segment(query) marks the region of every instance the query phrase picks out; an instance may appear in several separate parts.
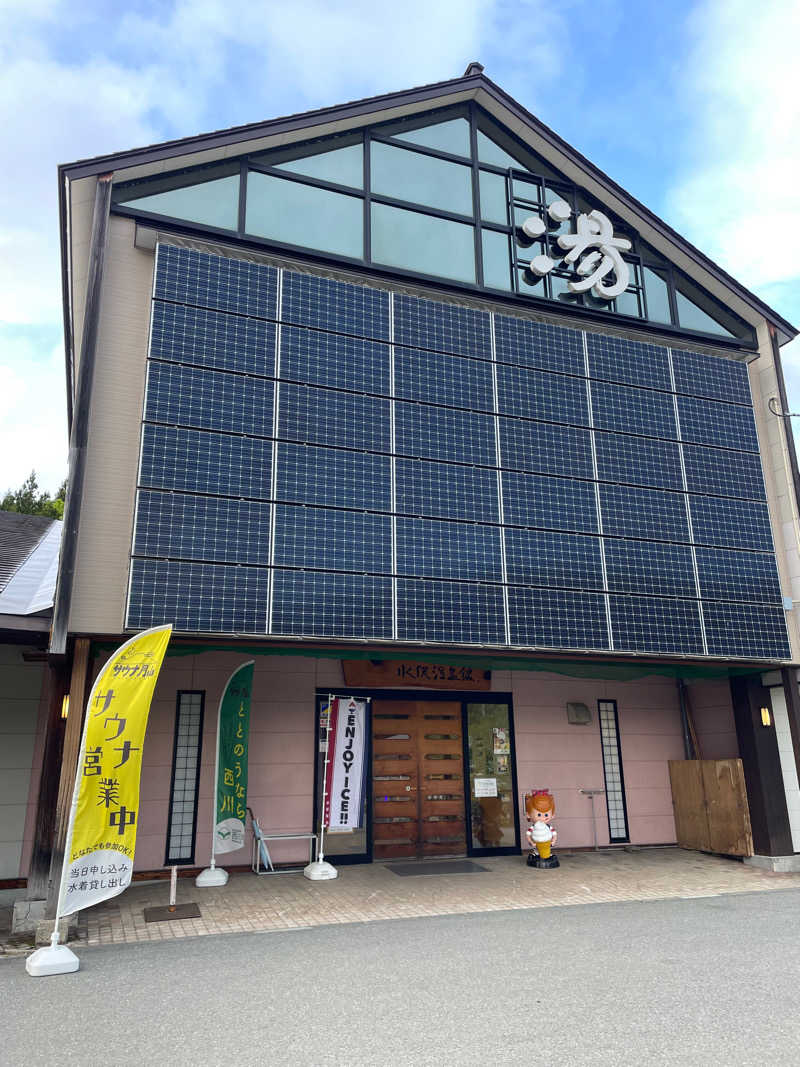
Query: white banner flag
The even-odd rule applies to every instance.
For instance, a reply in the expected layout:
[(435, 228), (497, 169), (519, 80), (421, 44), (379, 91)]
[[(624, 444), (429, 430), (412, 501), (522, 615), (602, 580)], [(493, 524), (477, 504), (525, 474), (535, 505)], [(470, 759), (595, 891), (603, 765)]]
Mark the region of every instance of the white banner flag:
[(327, 792), (326, 801), (325, 823), (329, 830), (341, 831), (359, 828), (362, 823), (362, 801), (366, 747), (365, 743), (366, 723), (366, 701), (350, 698), (334, 698), (331, 714), (330, 787)]

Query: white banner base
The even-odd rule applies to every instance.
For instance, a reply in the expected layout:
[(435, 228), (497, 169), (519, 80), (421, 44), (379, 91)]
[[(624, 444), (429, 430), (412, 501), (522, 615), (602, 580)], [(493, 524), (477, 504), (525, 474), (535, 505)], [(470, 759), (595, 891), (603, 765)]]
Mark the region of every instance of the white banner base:
[(195, 880), (195, 886), (202, 888), (207, 887), (224, 886), (228, 881), (229, 876), (227, 871), (222, 868), (214, 866), (205, 869), (199, 873)]
[(319, 880), (330, 880), (338, 877), (338, 871), (331, 864), (324, 860), (320, 861), (319, 860), (311, 863), (306, 866), (303, 871), (304, 876), (310, 880), (314, 881)]
[(26, 972), (32, 976), (44, 976), (74, 972), (78, 970), (80, 963), (79, 959), (67, 946), (58, 943), (58, 933), (56, 930), (51, 937), (51, 945), (38, 949), (26, 959)]

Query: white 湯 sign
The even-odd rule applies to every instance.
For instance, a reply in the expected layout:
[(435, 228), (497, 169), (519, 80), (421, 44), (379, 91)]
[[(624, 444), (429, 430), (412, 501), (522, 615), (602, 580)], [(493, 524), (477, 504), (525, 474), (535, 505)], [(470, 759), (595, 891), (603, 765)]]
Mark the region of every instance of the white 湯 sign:
[[(607, 216), (598, 210), (578, 215), (574, 232), (561, 234), (557, 239), (558, 246), (565, 251), (563, 262), (572, 267), (582, 280), (568, 282), (568, 289), (576, 294), (591, 290), (598, 298), (610, 300), (624, 292), (630, 282), (629, 268), (621, 253), (633, 247), (628, 239), (614, 236), (612, 223)], [(534, 257), (530, 264), (530, 271), (540, 277), (553, 270), (560, 262), (543, 253)], [(522, 230), (529, 238), (540, 238), (547, 230), (547, 222), (540, 216), (531, 216), (522, 223)], [(566, 222), (572, 213), (570, 206), (564, 200), (558, 200), (549, 205), (547, 213), (551, 220), (560, 223)], [(603, 281), (613, 272), (615, 280), (608, 285)]]

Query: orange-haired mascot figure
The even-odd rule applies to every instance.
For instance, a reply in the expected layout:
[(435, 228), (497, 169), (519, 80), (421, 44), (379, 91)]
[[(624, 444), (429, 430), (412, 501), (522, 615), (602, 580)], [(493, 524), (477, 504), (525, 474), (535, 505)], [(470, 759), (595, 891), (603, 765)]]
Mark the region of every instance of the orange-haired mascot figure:
[(547, 869), (560, 867), (558, 859), (552, 854), (552, 847), (556, 845), (557, 831), (551, 826), (555, 811), (554, 797), (547, 791), (537, 791), (526, 795), (525, 800), (526, 813), (528, 820), (527, 838), (532, 847), (527, 860), (529, 866)]

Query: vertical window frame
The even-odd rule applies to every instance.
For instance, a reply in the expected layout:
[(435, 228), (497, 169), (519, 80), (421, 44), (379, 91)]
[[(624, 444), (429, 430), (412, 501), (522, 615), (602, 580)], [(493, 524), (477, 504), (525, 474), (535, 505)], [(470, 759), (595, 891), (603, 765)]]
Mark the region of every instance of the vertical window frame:
[[(199, 789), (203, 742), (204, 715), (206, 690), (177, 690), (176, 697), (175, 724), (173, 738), (173, 750), (165, 850), (165, 866), (194, 866), (195, 860)], [(191, 853), (188, 857), (174, 857), (171, 853), (171, 842), (173, 831), (173, 805), (175, 801), (175, 793), (178, 750), (181, 722), (182, 700), (183, 696), (200, 696), (200, 704), (193, 806)]]
[[(598, 699), (597, 705), (602, 759), (603, 764), (607, 821), (608, 819), (609, 840), (611, 844), (624, 844), (630, 842), (630, 835), (620, 738), (618, 707), (616, 699)], [(614, 742), (617, 759), (619, 783), (619, 792), (624, 822), (625, 836), (620, 836), (612, 832), (612, 820), (609, 805), (609, 784), (607, 762), (607, 744), (605, 740), (602, 713), (613, 711), (613, 717), (615, 737), (608, 744), (609, 749)], [(615, 786), (614, 792), (615, 796), (617, 791)], [(610, 704), (610, 708), (603, 707)]]

